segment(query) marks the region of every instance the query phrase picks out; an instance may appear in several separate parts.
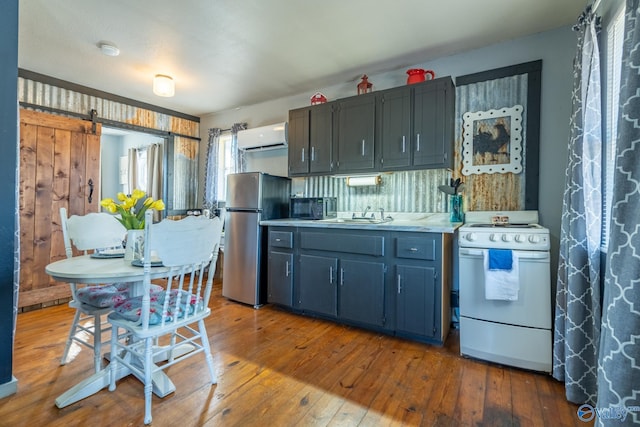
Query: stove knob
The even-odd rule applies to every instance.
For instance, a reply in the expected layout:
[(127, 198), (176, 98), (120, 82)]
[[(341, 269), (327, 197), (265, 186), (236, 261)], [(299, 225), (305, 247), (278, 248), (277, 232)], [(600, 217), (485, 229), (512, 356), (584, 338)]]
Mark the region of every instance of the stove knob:
[(469, 242), (476, 240), (476, 234), (474, 233), (467, 233), (465, 237), (467, 241), (471, 241)]
[(490, 237), (490, 241), (494, 242), (498, 240), (498, 236), (494, 233), (491, 233), (489, 239)]
[(512, 235), (508, 234), (504, 234), (502, 237), (502, 239), (504, 242), (508, 242), (512, 241)]
[(521, 243), (527, 242), (526, 241), (526, 236), (520, 235), (516, 235), (515, 238), (516, 242)]
[(531, 235), (529, 238), (529, 242), (533, 243), (535, 244), (540, 243), (540, 237), (536, 235)]

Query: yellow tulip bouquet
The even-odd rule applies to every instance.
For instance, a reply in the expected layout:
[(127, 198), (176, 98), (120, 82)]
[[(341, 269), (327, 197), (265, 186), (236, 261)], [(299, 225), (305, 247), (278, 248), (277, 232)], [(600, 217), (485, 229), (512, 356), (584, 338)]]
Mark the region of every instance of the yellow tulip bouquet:
[[(131, 195), (126, 195), (122, 192), (118, 193), (116, 197), (120, 202), (119, 204), (111, 198), (106, 198), (100, 201), (100, 205), (104, 207), (109, 212), (113, 214), (119, 213), (121, 218), (117, 218), (124, 226), (128, 230), (144, 229), (145, 223), (145, 212), (149, 209), (160, 211), (165, 210), (165, 203), (160, 199), (154, 201), (151, 197), (145, 199), (146, 193), (136, 188)], [(142, 200), (141, 206), (138, 209), (137, 206)]]

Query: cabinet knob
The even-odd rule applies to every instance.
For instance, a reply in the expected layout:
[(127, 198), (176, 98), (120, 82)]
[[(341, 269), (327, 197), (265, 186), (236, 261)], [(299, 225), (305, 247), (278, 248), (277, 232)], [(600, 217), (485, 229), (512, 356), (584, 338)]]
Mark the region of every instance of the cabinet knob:
[(409, 249), (411, 252), (417, 252), (418, 250), (417, 248), (413, 247)]

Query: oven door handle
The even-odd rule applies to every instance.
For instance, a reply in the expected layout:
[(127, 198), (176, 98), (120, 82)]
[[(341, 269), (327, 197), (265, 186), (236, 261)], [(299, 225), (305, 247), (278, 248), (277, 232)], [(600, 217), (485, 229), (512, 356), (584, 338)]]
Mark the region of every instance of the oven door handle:
[[(528, 259), (545, 259), (549, 258), (549, 251), (513, 251), (517, 253), (519, 260)], [(475, 249), (459, 248), (459, 255), (476, 256), (483, 256), (483, 249)]]

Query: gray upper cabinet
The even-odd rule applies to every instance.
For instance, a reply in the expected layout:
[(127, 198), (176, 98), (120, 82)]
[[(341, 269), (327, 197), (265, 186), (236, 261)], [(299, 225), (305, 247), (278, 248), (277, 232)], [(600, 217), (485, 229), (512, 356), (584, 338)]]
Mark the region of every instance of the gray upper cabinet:
[(442, 78), (339, 100), (329, 103), (290, 111), (289, 136), (289, 176), (325, 175), (332, 173), (353, 174), (386, 171), (443, 168), (453, 168), (455, 89), (451, 77)]
[(376, 102), (375, 93), (349, 98), (338, 102), (337, 162), (337, 171), (342, 173), (375, 171), (375, 106)]
[(412, 112), (411, 105), (411, 87), (402, 87), (383, 92), (378, 98), (380, 115), (379, 122), (379, 127), (381, 151), (382, 157), (380, 163), (381, 170), (391, 170), (409, 168), (411, 165), (411, 116)]
[(416, 86), (414, 90), (413, 137), (413, 167), (436, 168), (453, 168), (453, 153), (455, 94), (453, 83), (450, 78), (446, 77)]
[(453, 164), (454, 88), (449, 76), (435, 80), (387, 90), (380, 93), (378, 97), (380, 144), (381, 148), (380, 171), (438, 168), (451, 168)]
[(310, 134), (309, 145), (309, 155), (310, 159), (309, 166), (309, 172), (312, 174), (323, 174), (331, 172), (333, 168), (333, 104), (323, 104), (310, 108), (310, 117), (309, 130)]
[(289, 111), (289, 176), (320, 175), (332, 172), (333, 162), (333, 104), (324, 104)]
[(291, 110), (289, 113), (288, 136), (288, 150), (289, 176), (303, 175), (309, 173), (309, 118), (310, 112), (308, 107), (303, 109)]

